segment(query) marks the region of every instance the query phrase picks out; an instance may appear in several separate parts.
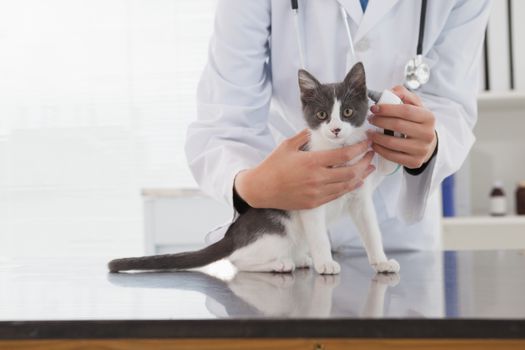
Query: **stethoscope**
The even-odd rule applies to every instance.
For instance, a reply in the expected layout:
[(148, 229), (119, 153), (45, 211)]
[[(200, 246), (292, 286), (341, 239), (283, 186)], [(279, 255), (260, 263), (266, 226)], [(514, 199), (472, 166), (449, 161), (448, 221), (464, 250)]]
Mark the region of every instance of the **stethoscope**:
[[(425, 24), (427, 0), (422, 0), (419, 25), (419, 33), (416, 51), (416, 56), (409, 60), (405, 67), (405, 80), (404, 85), (411, 90), (416, 90), (429, 81), (430, 75), (430, 69), (427, 63), (423, 59), (422, 53), (423, 49), (423, 43)], [(303, 69), (305, 68), (304, 50), (301, 39), (298, 12), (298, 0), (291, 0), (291, 7), (294, 14), (294, 23), (296, 34), (297, 43), (299, 50), (300, 61)], [(344, 22), (349, 44), (349, 49), (351, 54), (354, 59), (356, 57), (347, 14), (342, 5), (340, 5), (340, 12)]]

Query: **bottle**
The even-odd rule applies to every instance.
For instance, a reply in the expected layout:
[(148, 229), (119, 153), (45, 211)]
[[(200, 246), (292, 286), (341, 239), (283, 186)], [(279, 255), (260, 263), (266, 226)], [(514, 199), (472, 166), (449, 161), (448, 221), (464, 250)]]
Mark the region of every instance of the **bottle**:
[(525, 181), (520, 181), (516, 190), (516, 206), (517, 214), (520, 215), (525, 215)]
[(503, 190), (503, 185), (501, 181), (496, 181), (490, 194), (490, 214), (493, 216), (502, 216), (506, 215), (506, 199), (505, 194)]

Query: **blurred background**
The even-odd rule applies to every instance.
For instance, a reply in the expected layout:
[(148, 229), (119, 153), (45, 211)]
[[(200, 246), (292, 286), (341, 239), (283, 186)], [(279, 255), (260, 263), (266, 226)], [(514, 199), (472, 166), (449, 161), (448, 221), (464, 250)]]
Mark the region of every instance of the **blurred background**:
[[(195, 92), (198, 79), (206, 61), (208, 41), (212, 31), (215, 0), (0, 0), (0, 256), (94, 256), (107, 257), (168, 251), (174, 246), (202, 244), (204, 235), (208, 230), (230, 218), (230, 210), (200, 195), (188, 170), (183, 150), (187, 125), (195, 118)], [(525, 248), (525, 219), (516, 215), (516, 185), (525, 178), (525, 42), (524, 1), (495, 0), (487, 32), (480, 86), (479, 121), (475, 131), (478, 141), (465, 165), (443, 191), (445, 214), (443, 229), (445, 249)], [(502, 181), (506, 206), (504, 218), (490, 216), (490, 193), (496, 181)], [(204, 208), (207, 215), (195, 217)]]
[(212, 30), (215, 0), (44, 0), (1, 1), (0, 6), (0, 197), (0, 255), (56, 254), (61, 255), (112, 255), (142, 253), (143, 227), (141, 189), (150, 187), (173, 188), (190, 188), (196, 186), (187, 167), (183, 149), (187, 125), (195, 116), (195, 94), (197, 81), (206, 61), (208, 41)]

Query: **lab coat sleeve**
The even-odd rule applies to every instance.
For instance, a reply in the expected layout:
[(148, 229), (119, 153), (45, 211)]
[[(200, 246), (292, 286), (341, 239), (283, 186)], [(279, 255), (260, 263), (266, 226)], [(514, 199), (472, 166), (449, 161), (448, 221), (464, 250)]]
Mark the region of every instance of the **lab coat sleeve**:
[[(490, 10), (490, 0), (478, 1), (461, 0), (455, 3), (450, 12), (442, 29), (435, 38), (430, 38), (432, 43), (429, 47), (429, 51), (424, 55), (431, 68), (431, 78), (428, 84), (424, 85), (418, 93), (421, 97), (425, 106), (434, 113), (436, 120), (436, 130), (439, 142), (437, 154), (422, 173), (415, 176), (404, 171), (400, 194), (399, 217), (409, 224), (421, 220), (424, 214), (428, 198), (439, 189), (441, 182), (448, 176), (457, 171), (465, 160), (475, 140), (472, 130), (477, 120), (477, 94), (479, 90), (481, 55), (485, 30)], [(430, 25), (440, 25), (438, 22)]]
[(276, 145), (268, 128), (267, 121), (272, 92), (269, 62), (270, 14), (270, 1), (220, 0), (217, 4), (214, 31), (209, 47), (208, 60), (201, 77), (197, 92), (197, 118), (188, 128), (185, 150), (190, 169), (201, 190), (216, 199), (226, 203), (233, 207), (232, 189), (235, 176), (239, 171), (256, 166)]

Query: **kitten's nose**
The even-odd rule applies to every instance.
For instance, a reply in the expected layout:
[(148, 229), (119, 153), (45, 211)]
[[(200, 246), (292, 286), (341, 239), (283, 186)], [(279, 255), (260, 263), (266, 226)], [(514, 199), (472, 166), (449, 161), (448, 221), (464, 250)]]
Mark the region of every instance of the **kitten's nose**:
[(338, 133), (342, 130), (340, 128), (335, 128), (331, 130), (333, 134), (334, 133), (337, 137)]

